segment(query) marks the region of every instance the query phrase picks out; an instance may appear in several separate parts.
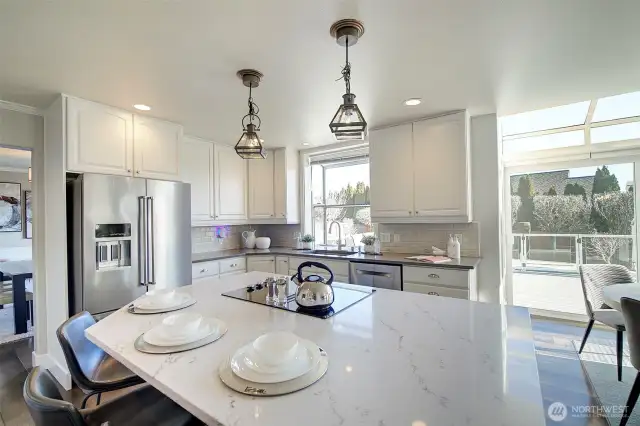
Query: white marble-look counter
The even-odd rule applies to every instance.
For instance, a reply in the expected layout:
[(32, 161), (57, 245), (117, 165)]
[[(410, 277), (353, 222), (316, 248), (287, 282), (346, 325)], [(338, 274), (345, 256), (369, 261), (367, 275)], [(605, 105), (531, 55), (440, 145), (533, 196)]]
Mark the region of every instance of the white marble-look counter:
[[(528, 309), (380, 289), (372, 296), (326, 320), (288, 312), (221, 296), (222, 292), (252, 284), (270, 274), (251, 272), (246, 274), (205, 281), (180, 289), (194, 295), (198, 302), (187, 310), (221, 318), (229, 325), (229, 332), (217, 342), (192, 351), (171, 355), (155, 355), (140, 353), (134, 349), (133, 342), (142, 333), (161, 321), (165, 315), (132, 315), (122, 309), (87, 330), (88, 338), (208, 425), (243, 426), (249, 425), (310, 426), (346, 425), (407, 426), (543, 426), (545, 421)], [(242, 395), (226, 387), (218, 378), (217, 369), (221, 362), (238, 348), (268, 330), (289, 330), (320, 345), (329, 354), (329, 370), (322, 379), (310, 387), (290, 395), (263, 398)]]

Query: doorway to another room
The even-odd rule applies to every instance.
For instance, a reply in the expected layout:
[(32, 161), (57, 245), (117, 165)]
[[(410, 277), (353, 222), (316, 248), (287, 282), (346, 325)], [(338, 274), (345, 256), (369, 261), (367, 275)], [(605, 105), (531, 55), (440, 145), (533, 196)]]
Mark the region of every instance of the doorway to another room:
[(33, 224), (31, 202), (32, 198), (31, 187), (32, 179), (31, 150), (0, 147), (0, 344), (7, 343), (33, 336), (33, 303), (34, 298), (32, 248)]

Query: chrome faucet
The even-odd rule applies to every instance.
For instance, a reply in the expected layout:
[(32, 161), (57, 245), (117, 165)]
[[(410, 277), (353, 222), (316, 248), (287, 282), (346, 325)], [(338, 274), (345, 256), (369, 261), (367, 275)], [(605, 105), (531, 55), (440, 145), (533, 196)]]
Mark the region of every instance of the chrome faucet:
[(342, 229), (341, 224), (337, 221), (335, 220), (330, 223), (328, 231), (330, 233), (332, 232), (332, 228), (335, 223), (338, 227), (338, 245), (337, 243), (338, 250), (341, 250), (342, 246)]

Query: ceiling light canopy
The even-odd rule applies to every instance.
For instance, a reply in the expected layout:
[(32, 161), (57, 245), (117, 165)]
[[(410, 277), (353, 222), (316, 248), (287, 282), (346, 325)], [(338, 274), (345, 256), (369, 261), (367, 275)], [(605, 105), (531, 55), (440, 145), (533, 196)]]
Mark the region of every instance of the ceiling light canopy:
[(422, 102), (420, 98), (412, 98), (405, 100), (404, 103), (407, 106), (416, 106), (420, 104)]
[[(243, 134), (235, 146), (235, 150), (238, 155), (244, 159), (266, 159), (266, 152), (257, 133), (260, 129), (261, 121), (258, 115), (259, 109), (257, 105), (253, 102), (252, 93), (252, 88), (258, 87), (263, 75), (259, 71), (248, 69), (244, 69), (237, 72), (237, 76), (242, 79), (244, 85), (249, 87), (249, 95), (248, 102), (249, 112), (242, 118)], [(254, 124), (254, 120), (257, 120), (257, 124)]]
[(151, 110), (151, 107), (147, 105), (143, 104), (137, 104), (133, 105), (133, 107), (139, 110), (143, 111), (147, 111)]
[(350, 90), (351, 66), (349, 62), (348, 50), (350, 46), (355, 45), (364, 32), (364, 27), (362, 23), (354, 19), (344, 19), (334, 23), (330, 29), (330, 33), (336, 40), (339, 45), (345, 47), (346, 58), (341, 79), (345, 80), (346, 92), (342, 97), (344, 102), (339, 107), (329, 125), (330, 128), (336, 140), (340, 141), (355, 140), (364, 140), (366, 134), (367, 124), (355, 101), (356, 96)]

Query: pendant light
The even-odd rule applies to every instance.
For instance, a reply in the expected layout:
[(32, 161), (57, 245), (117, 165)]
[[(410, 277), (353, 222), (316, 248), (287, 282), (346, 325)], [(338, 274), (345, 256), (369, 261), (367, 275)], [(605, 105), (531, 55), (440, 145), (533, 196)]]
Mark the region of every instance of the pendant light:
[(338, 109), (329, 126), (336, 140), (340, 141), (357, 140), (363, 140), (366, 134), (367, 124), (355, 101), (356, 96), (350, 90), (350, 76), (351, 66), (349, 62), (349, 47), (355, 45), (364, 32), (364, 27), (362, 23), (354, 19), (344, 19), (334, 23), (330, 29), (331, 36), (335, 38), (338, 45), (345, 47), (346, 57), (345, 65), (342, 71), (342, 79), (344, 80), (346, 88), (346, 93), (342, 96), (343, 102)]
[[(261, 121), (258, 115), (259, 109), (257, 105), (253, 102), (252, 93), (252, 89), (258, 86), (263, 76), (259, 71), (248, 69), (244, 69), (237, 72), (237, 76), (243, 81), (244, 86), (249, 87), (249, 96), (248, 101), (249, 113), (242, 118), (243, 134), (235, 146), (235, 150), (238, 155), (244, 159), (266, 159), (266, 152), (263, 147), (257, 132), (260, 130)], [(257, 125), (253, 123), (257, 119)], [(248, 117), (248, 123), (245, 123)]]

